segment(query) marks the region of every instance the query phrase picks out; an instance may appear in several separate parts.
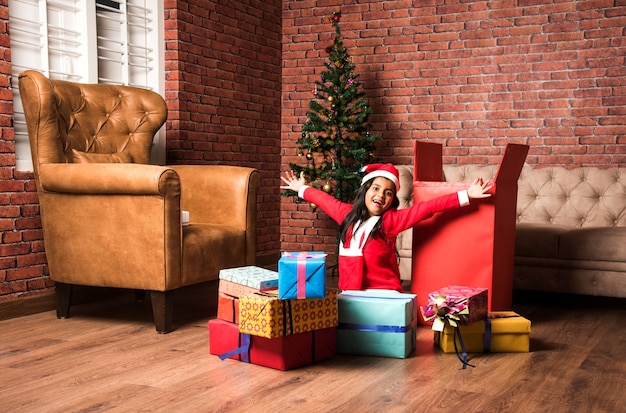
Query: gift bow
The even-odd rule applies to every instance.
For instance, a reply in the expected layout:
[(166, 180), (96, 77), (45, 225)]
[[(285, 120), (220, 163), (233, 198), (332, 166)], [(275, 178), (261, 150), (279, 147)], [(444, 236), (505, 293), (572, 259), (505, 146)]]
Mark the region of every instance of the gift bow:
[(451, 326), (456, 328), (461, 320), (466, 319), (469, 314), (469, 308), (467, 304), (467, 297), (460, 300), (451, 299), (444, 295), (438, 295), (433, 297), (431, 296), (428, 304), (421, 307), (423, 317), (425, 321), (432, 321), (433, 325), (432, 329), (436, 331), (442, 332), (444, 328), (446, 319)]
[(454, 332), (459, 341), (461, 348), (461, 352), (457, 347), (456, 340), (454, 340), (455, 352), (462, 364), (462, 370), (468, 366), (475, 367), (468, 362), (468, 357), (458, 325), (461, 320), (466, 319), (469, 314), (469, 308), (467, 304), (467, 297), (458, 301), (451, 299), (444, 295), (438, 295), (433, 297), (431, 295), (428, 305), (420, 307), (425, 321), (433, 321), (433, 325), (432, 329), (441, 333), (444, 329), (446, 320), (454, 328)]

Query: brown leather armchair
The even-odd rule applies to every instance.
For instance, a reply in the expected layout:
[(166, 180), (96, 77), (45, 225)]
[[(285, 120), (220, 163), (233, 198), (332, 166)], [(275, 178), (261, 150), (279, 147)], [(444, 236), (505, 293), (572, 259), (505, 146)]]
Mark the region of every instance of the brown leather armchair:
[[(49, 79), (39, 72), (27, 70), (19, 75), (19, 87), (29, 135), (36, 185), (39, 198), (45, 249), (51, 277), (56, 283), (57, 317), (69, 317), (72, 285), (112, 287), (150, 292), (155, 325), (158, 332), (166, 333), (172, 330), (173, 292), (178, 288), (216, 279), (221, 268), (255, 264), (256, 198), (260, 180), (260, 173), (252, 168), (218, 165), (190, 165), (164, 166), (150, 165), (150, 153), (154, 135), (163, 124), (167, 115), (166, 103), (158, 93), (139, 88), (97, 84), (85, 84)], [(189, 211), (190, 225), (182, 225), (181, 210)]]

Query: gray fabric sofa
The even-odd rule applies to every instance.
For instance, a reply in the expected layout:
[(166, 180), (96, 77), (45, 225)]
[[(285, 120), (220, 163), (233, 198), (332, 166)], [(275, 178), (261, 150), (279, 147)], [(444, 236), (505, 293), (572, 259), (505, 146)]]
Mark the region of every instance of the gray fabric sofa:
[[(626, 297), (626, 169), (584, 167), (569, 169), (558, 167), (539, 168), (524, 166), (518, 182), (517, 215), (515, 248), (514, 289), (616, 297)], [(443, 165), (443, 181), (454, 182), (468, 182), (479, 176), (485, 179), (492, 179), (498, 166), (457, 165)], [(402, 280), (409, 280), (411, 276), (412, 230), (407, 230), (398, 237), (397, 244)], [(413, 204), (413, 166), (399, 166), (401, 185), (401, 190), (398, 195), (402, 208)]]

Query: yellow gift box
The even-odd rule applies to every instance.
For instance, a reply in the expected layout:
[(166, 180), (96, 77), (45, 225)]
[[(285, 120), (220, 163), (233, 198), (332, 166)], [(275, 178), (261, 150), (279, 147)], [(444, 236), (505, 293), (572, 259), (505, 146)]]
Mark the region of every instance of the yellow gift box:
[[(486, 320), (476, 322), (466, 326), (460, 325), (459, 327), (466, 352), (529, 352), (531, 324), (529, 320), (511, 311), (500, 311), (496, 312), (489, 312)], [(445, 353), (455, 353), (455, 339), (458, 350), (461, 351), (459, 340), (455, 335), (454, 328), (446, 323), (443, 332), (435, 332), (435, 341)]]
[(301, 333), (338, 326), (338, 314), (337, 291), (333, 289), (327, 289), (325, 298), (298, 299), (282, 300), (278, 298), (278, 291), (274, 290), (239, 296), (239, 332), (261, 337), (272, 338)]

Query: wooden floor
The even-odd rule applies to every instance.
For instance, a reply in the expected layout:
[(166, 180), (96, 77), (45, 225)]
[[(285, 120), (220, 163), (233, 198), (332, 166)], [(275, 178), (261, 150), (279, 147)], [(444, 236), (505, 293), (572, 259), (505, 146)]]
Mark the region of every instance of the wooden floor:
[(515, 294), (514, 310), (532, 320), (531, 352), (522, 354), (474, 354), (471, 361), (476, 367), (462, 370), (455, 354), (443, 354), (434, 347), (430, 328), (421, 327), (418, 332), (416, 353), (407, 360), (369, 357), (341, 356), (326, 362), (286, 372), (230, 360), (222, 361), (208, 354), (207, 321), (216, 315), (215, 283), (184, 291), (177, 296), (176, 331), (166, 335), (157, 335), (152, 324), (149, 302), (136, 302), (132, 293), (117, 295), (94, 304), (83, 304), (73, 307), (71, 319), (57, 320), (52, 310), (0, 322), (0, 412), (316, 412), (624, 412), (626, 408), (626, 306), (624, 300)]

